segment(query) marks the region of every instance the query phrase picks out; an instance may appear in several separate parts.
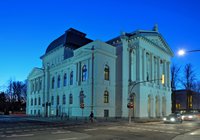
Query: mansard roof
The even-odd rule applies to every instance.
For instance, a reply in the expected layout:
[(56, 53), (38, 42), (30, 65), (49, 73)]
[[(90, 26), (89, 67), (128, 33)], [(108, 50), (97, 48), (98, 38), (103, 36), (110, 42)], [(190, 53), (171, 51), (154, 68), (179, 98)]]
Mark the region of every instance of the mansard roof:
[(71, 28), (69, 29), (62, 35), (49, 44), (49, 45), (46, 50), (46, 54), (53, 50), (59, 46), (61, 45), (66, 46), (72, 49), (76, 49), (82, 46), (91, 42), (92, 42), (92, 40), (85, 37), (86, 35), (86, 34), (79, 31), (75, 29)]

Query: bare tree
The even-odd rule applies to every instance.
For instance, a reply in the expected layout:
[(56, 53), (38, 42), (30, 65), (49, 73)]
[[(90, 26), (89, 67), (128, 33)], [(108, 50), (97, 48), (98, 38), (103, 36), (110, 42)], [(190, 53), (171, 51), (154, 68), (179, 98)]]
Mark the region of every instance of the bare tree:
[(171, 85), (172, 91), (176, 90), (179, 79), (178, 79), (181, 67), (174, 64), (171, 66)]
[(186, 90), (191, 90), (195, 87), (196, 75), (191, 64), (186, 64), (184, 68), (184, 71), (182, 79), (180, 79), (180, 81), (183, 86)]
[(178, 77), (179, 77), (181, 67), (174, 64), (171, 66), (171, 81), (172, 95), (172, 112), (175, 112), (176, 108), (176, 96), (174, 91), (176, 90), (177, 86), (177, 85), (179, 81)]

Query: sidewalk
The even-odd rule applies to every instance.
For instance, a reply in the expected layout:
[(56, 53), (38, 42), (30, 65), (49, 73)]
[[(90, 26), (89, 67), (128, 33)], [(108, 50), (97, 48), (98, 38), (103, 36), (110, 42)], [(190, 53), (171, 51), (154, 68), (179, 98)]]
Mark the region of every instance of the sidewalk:
[(198, 129), (192, 132), (187, 133), (182, 135), (179, 135), (172, 139), (173, 140), (199, 140), (200, 138), (200, 129)]

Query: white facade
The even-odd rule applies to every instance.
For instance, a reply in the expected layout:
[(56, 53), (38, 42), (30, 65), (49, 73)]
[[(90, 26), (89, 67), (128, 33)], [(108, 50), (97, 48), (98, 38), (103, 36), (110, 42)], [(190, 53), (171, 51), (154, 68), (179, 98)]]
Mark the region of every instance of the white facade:
[[(141, 118), (142, 117), (159, 117), (171, 113), (171, 100), (170, 75), (170, 60), (173, 54), (169, 47), (157, 30), (149, 31), (138, 31), (131, 33), (123, 33), (118, 37), (111, 40), (106, 43), (98, 40), (94, 41), (85, 38), (85, 34), (82, 33), (73, 29), (69, 29), (64, 35), (53, 41), (47, 49), (46, 53), (41, 57), (43, 64), (43, 68), (34, 68), (28, 77), (27, 114), (32, 115), (52, 116), (61, 115), (66, 115), (70, 117), (77, 116), (89, 116), (90, 112), (93, 111), (96, 117), (127, 117), (129, 112), (127, 106), (129, 95), (132, 94), (134, 98), (133, 99), (134, 107), (131, 111), (132, 116)], [(165, 76), (165, 84), (162, 86), (160, 78), (163, 73)], [(71, 31), (76, 34), (76, 39), (70, 37)], [(81, 43), (76, 43), (76, 41), (83, 40), (87, 42), (80, 46)], [(129, 83), (137, 83), (139, 82), (143, 82), (134, 86)], [(84, 103), (84, 109), (80, 108), (80, 104)]]

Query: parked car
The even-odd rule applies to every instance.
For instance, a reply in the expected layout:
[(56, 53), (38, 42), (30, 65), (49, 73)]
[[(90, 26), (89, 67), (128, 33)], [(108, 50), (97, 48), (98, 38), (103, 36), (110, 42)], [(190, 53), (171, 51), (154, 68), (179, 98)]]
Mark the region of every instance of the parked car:
[(182, 123), (182, 119), (180, 114), (177, 114), (173, 113), (163, 118), (164, 123)]

